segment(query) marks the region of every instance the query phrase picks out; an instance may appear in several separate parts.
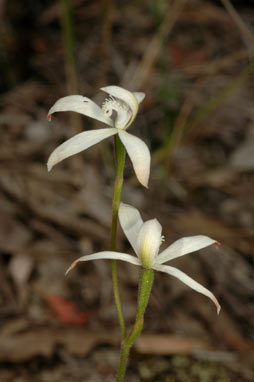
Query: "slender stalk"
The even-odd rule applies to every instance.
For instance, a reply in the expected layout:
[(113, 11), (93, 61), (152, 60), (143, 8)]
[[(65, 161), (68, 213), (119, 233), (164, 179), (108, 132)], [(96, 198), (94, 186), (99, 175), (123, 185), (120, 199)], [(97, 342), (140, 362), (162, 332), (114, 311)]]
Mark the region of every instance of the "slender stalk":
[(117, 375), (116, 382), (123, 382), (128, 360), (130, 350), (137, 338), (141, 334), (143, 327), (144, 319), (144, 315), (149, 299), (152, 287), (154, 276), (154, 271), (151, 269), (143, 269), (141, 275), (140, 280), (139, 297), (135, 323), (128, 337), (123, 340), (121, 351), (121, 355), (119, 367)]
[(105, 85), (107, 78), (108, 71), (110, 67), (111, 63), (112, 38), (112, 30), (114, 18), (115, 4), (115, 0), (100, 0), (100, 13), (101, 18), (100, 23), (101, 28), (100, 44), (98, 51), (99, 51), (99, 58), (100, 66), (98, 70), (98, 89)]
[[(61, 10), (62, 37), (63, 39), (64, 51), (65, 69), (67, 82), (68, 92), (70, 94), (79, 94), (75, 60), (75, 48), (74, 50), (75, 43), (73, 15), (73, 5), (71, 0), (60, 0)], [(82, 125), (81, 116), (77, 113), (71, 114), (71, 124), (73, 128), (73, 131), (75, 134), (82, 131)]]
[[(115, 135), (115, 143), (116, 165), (116, 173), (114, 185), (112, 207), (112, 217), (111, 240), (111, 250), (114, 251), (116, 250), (117, 224), (118, 217), (118, 213), (121, 196), (123, 181), (123, 176), (125, 161), (126, 152), (124, 146), (120, 140), (118, 135)], [(122, 309), (119, 291), (118, 283), (117, 268), (117, 264), (116, 260), (112, 260), (112, 278), (113, 290), (117, 312), (121, 330), (122, 339), (126, 338), (125, 337), (125, 324)]]

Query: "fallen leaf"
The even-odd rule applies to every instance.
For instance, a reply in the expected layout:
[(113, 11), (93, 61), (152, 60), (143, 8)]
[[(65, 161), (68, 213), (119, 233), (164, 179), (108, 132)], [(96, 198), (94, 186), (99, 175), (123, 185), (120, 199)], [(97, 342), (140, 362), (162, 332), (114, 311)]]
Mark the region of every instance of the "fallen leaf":
[(188, 50), (181, 46), (177, 44), (172, 44), (172, 42), (168, 49), (169, 51), (170, 61), (171, 59), (173, 65), (177, 67), (195, 65), (204, 65), (207, 61), (207, 53), (204, 47), (197, 49), (193, 50), (193, 48)]
[(250, 171), (254, 169), (254, 139), (252, 136), (240, 145), (237, 148), (233, 153), (230, 159), (230, 165), (231, 165), (233, 169), (241, 171)]
[(23, 362), (29, 360), (34, 357), (39, 356), (50, 357), (57, 349), (58, 345), (62, 346), (72, 354), (84, 357), (95, 346), (100, 343), (116, 345), (119, 341), (119, 337), (118, 336), (108, 332), (99, 332), (85, 331), (84, 329), (74, 328), (35, 328), (25, 332), (13, 334), (9, 336), (3, 335), (0, 332), (0, 361), (9, 362)]
[(0, 212), (0, 249), (5, 252), (10, 252), (10, 253), (19, 251), (27, 245), (31, 238), (31, 234), (27, 228), (23, 224), (19, 222), (13, 217), (7, 213), (2, 210)]
[(88, 321), (88, 314), (85, 312), (80, 311), (77, 306), (73, 303), (68, 301), (61, 297), (56, 295), (47, 295), (46, 300), (51, 309), (55, 314), (60, 321), (61, 322), (68, 325), (82, 325)]
[(9, 271), (12, 278), (16, 286), (20, 307), (23, 308), (27, 301), (28, 294), (27, 287), (27, 283), (32, 271), (33, 267), (33, 263), (31, 257), (24, 253), (18, 253), (14, 255), (13, 255), (9, 264)]
[(145, 354), (172, 355), (170, 354), (189, 354), (202, 349), (209, 350), (209, 346), (204, 342), (196, 338), (182, 337), (173, 335), (161, 334), (144, 334), (140, 337), (139, 337), (135, 345), (136, 350), (140, 353)]
[(9, 265), (9, 270), (12, 277), (17, 287), (23, 287), (26, 283), (31, 273), (33, 266), (31, 258), (25, 254), (21, 254), (13, 255)]
[(220, 242), (224, 244), (225, 243), (232, 246), (235, 245), (235, 239), (237, 235), (234, 229), (228, 226), (218, 219), (202, 213), (196, 210), (192, 209), (188, 211), (183, 215), (179, 216), (174, 219), (174, 225), (192, 234), (201, 234), (208, 235), (215, 238)]

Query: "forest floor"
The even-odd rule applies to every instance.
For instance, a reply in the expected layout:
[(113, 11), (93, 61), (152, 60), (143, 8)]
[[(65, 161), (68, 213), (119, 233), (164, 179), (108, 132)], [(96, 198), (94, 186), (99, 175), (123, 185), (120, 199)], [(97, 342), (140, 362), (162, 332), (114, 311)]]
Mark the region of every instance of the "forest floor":
[[(250, 382), (254, 380), (254, 329), (253, 236), (254, 120), (253, 41), (254, 10), (251, 1), (238, 8), (239, 2), (234, 2), (242, 23), (219, 2), (195, 0), (189, 4), (185, 1), (173, 2), (168, 10), (167, 1), (149, 2), (124, 2), (102, 12), (99, 2), (76, 0), (74, 4), (75, 47), (79, 93), (95, 98), (101, 85), (116, 84), (147, 93), (137, 118), (130, 131), (144, 140), (152, 152), (151, 176), (148, 191), (137, 183), (129, 158), (126, 165), (123, 200), (139, 209), (144, 219), (157, 218), (162, 225), (166, 245), (183, 236), (203, 234), (213, 237), (221, 243), (220, 248), (210, 248), (174, 261), (175, 265), (213, 292), (222, 306), (219, 317), (211, 301), (168, 276), (157, 272), (145, 320), (144, 331), (132, 350), (127, 375), (128, 382), (148, 381), (157, 382)], [(65, 278), (64, 273), (73, 261), (80, 256), (108, 249), (110, 244), (111, 206), (114, 173), (113, 142), (109, 140), (61, 163), (48, 174), (45, 164), (49, 155), (57, 145), (78, 131), (81, 122), (84, 129), (94, 128), (89, 118), (75, 119), (65, 112), (54, 116), (50, 125), (46, 119), (47, 111), (58, 98), (67, 94), (59, 2), (27, 2), (27, 8), (16, 0), (0, 2), (0, 45), (1, 49), (0, 120), (1, 135), (0, 170), (0, 380), (4, 382), (113, 382), (119, 359), (120, 333), (112, 294), (110, 261), (98, 261), (79, 265)], [(119, 280), (127, 326), (131, 327), (135, 316), (139, 271), (135, 266), (119, 262)], [(130, 253), (130, 248), (119, 227), (118, 250)]]

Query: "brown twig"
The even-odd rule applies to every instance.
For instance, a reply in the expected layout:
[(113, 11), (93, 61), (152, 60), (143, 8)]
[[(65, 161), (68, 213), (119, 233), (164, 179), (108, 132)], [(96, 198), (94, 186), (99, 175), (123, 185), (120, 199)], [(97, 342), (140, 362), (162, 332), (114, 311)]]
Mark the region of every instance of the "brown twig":
[(107, 77), (108, 71), (110, 64), (110, 55), (112, 39), (112, 29), (114, 5), (115, 1), (113, 0), (101, 0), (101, 33), (100, 56), (100, 65), (99, 76), (97, 86), (99, 88), (107, 83)]
[(231, 3), (230, 0), (221, 0), (222, 3), (239, 29), (242, 35), (242, 37), (246, 46), (248, 50), (250, 60), (252, 61), (254, 57), (254, 37), (248, 27), (244, 22)]
[[(79, 94), (78, 89), (78, 83), (76, 69), (74, 47), (74, 36), (71, 15), (72, 8), (71, 7), (72, 3), (68, 0), (61, 0), (61, 13), (62, 35), (64, 47), (65, 61), (65, 68), (67, 84), (67, 89), (69, 94)], [(76, 113), (72, 115), (71, 114), (70, 118), (73, 131), (75, 133), (82, 131), (82, 123), (80, 115)]]
[(165, 16), (161, 24), (157, 33), (153, 36), (146, 49), (144, 53), (143, 58), (141, 62), (137, 68), (131, 80), (131, 82), (128, 78), (128, 87), (131, 88), (135, 87), (136, 90), (140, 89), (148, 79), (152, 68), (157, 58), (163, 43), (164, 37), (169, 35), (173, 28), (187, 0), (179, 0), (174, 2), (170, 2), (166, 11)]

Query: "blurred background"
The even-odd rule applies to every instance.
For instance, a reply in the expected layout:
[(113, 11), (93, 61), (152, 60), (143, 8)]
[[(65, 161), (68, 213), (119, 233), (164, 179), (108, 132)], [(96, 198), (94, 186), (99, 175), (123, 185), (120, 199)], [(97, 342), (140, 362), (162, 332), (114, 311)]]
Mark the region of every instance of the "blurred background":
[[(1, 128), (0, 159), (0, 380), (4, 382), (113, 381), (118, 362), (120, 334), (112, 295), (110, 261), (100, 261), (81, 264), (65, 278), (64, 273), (73, 260), (83, 255), (110, 248), (111, 203), (114, 174), (113, 139), (107, 140), (80, 154), (61, 163), (48, 173), (46, 169), (47, 158), (56, 146), (77, 132), (99, 127), (91, 119), (72, 113), (59, 113), (53, 117), (51, 124), (46, 120), (48, 110), (58, 98), (70, 94), (86, 95), (101, 104), (103, 97), (100, 87), (114, 84), (147, 93), (137, 118), (129, 131), (142, 138), (152, 151), (152, 164), (149, 190), (143, 188), (138, 184), (128, 157), (126, 165), (123, 200), (139, 208), (144, 219), (157, 218), (163, 226), (164, 246), (183, 236), (204, 234), (221, 241), (221, 248), (210, 248), (175, 261), (175, 265), (208, 288), (216, 295), (222, 307), (221, 314), (217, 317), (215, 307), (207, 298), (187, 288), (177, 280), (157, 272), (146, 318), (144, 331), (133, 350), (127, 374), (128, 382), (148, 381), (185, 382), (245, 382), (254, 380), (253, 329), (254, 294), (253, 273), (253, 224), (254, 114), (253, 110), (254, 2), (250, 0), (186, 1), (62, 0), (12, 1), (0, 0), (0, 124)], [(120, 289), (128, 328), (132, 325), (135, 314), (139, 269), (129, 264), (119, 262)], [(118, 250), (133, 253), (119, 228)]]

